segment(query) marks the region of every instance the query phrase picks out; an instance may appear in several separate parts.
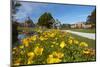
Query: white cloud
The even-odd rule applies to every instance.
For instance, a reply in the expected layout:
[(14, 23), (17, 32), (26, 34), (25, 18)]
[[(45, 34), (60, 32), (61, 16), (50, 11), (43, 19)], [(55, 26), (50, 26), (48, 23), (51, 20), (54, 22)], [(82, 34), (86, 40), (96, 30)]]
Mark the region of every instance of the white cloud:
[(20, 10), (16, 13), (15, 18), (18, 19), (25, 19), (25, 18), (33, 13), (34, 13), (34, 14), (39, 12), (36, 12), (37, 9), (42, 6), (47, 6), (48, 4), (39, 3), (27, 2), (21, 2), (20, 1), (21, 5), (18, 9)]

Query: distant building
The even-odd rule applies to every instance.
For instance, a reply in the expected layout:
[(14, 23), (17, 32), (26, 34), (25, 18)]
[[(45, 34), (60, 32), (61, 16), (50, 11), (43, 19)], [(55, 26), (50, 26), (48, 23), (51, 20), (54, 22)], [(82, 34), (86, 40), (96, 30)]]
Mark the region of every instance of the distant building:
[(71, 28), (79, 28), (77, 29), (86, 28), (91, 28), (93, 26), (90, 24), (86, 24), (82, 22), (78, 22), (78, 23), (73, 24), (72, 23)]

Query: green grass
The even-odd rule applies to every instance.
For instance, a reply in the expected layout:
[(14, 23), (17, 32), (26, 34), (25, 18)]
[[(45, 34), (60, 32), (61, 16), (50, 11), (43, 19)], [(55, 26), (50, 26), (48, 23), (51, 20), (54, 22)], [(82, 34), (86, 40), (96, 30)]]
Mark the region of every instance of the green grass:
[(94, 29), (70, 29), (70, 30), (79, 32), (90, 33), (95, 33), (97, 31)]
[(73, 37), (81, 42), (83, 41), (87, 43), (91, 49), (92, 48), (95, 49), (96, 47), (96, 40), (94, 40), (83, 37), (70, 33), (72, 37)]
[(34, 31), (34, 28), (30, 27), (18, 27), (18, 30), (21, 31), (23, 30), (28, 31)]

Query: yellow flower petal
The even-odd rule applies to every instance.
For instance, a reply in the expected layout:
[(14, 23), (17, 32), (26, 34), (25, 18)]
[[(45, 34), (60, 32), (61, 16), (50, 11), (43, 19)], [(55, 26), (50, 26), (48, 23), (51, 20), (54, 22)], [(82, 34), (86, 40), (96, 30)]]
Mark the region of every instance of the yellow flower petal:
[(22, 45), (20, 46), (18, 47), (22, 49), (25, 47)]
[(32, 60), (28, 60), (27, 64), (32, 64), (34, 62)]
[(34, 57), (35, 56), (34, 52), (30, 52), (26, 54), (28, 55), (26, 56), (30, 57)]
[(73, 42), (73, 40), (71, 39), (67, 41), (69, 42), (68, 43), (71, 45)]
[(36, 47), (34, 50), (34, 53), (37, 55), (42, 55), (43, 49), (43, 48)]
[(79, 45), (82, 47), (88, 47), (88, 44), (85, 42), (81, 42)]
[(54, 45), (51, 45), (51, 47), (54, 47)]
[(79, 41), (78, 40), (74, 40), (75, 45), (76, 44), (79, 44)]
[(61, 59), (57, 58), (47, 58), (47, 63), (49, 64), (53, 63), (57, 63), (61, 62)]
[(65, 47), (65, 42), (63, 40), (60, 44), (60, 47), (63, 48)]
[(34, 41), (35, 41), (37, 37), (37, 35), (35, 35), (30, 38)]

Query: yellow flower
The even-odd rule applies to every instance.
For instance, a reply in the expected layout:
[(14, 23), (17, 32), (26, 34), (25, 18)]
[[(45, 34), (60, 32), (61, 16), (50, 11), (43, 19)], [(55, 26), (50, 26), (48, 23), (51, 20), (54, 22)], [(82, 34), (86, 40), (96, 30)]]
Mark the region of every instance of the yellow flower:
[(89, 54), (91, 52), (84, 50), (83, 53), (85, 54)]
[(37, 35), (35, 35), (30, 38), (34, 41), (35, 41), (37, 37)]
[(91, 56), (95, 55), (95, 50), (91, 49), (86, 49), (82, 51), (84, 52), (83, 53), (86, 55), (90, 55)]
[(81, 42), (79, 45), (83, 47), (88, 47), (88, 44), (85, 42)]
[(41, 35), (39, 39), (42, 41), (44, 40), (44, 37), (42, 36)]
[(42, 33), (42, 30), (41, 29), (37, 29), (37, 32)]
[(51, 42), (54, 44), (56, 44), (56, 42)]
[(29, 42), (28, 39), (23, 39), (22, 42), (27, 48), (29, 46)]
[(75, 45), (76, 44), (79, 44), (78, 40), (74, 40)]
[(19, 53), (23, 55), (24, 53), (24, 51), (22, 51)]
[(31, 52), (27, 53), (28, 58), (29, 57), (33, 57), (31, 58), (35, 57), (35, 56), (34, 52)]
[(51, 54), (48, 56), (51, 58), (53, 58), (53, 55)]
[(56, 43), (56, 45), (59, 45), (59, 43)]
[(58, 58), (60, 58), (64, 57), (64, 54), (60, 52), (58, 52), (57, 55)]
[(37, 55), (42, 55), (43, 49), (43, 48), (36, 47), (34, 50), (34, 53)]
[(53, 57), (60, 58), (61, 58), (65, 55), (64, 54), (60, 52), (55, 52), (55, 51), (51, 54), (53, 54)]
[(18, 47), (22, 49), (25, 47), (22, 45), (20, 46)]
[(56, 40), (59, 38), (55, 37), (55, 41)]
[(73, 40), (71, 39), (67, 41), (69, 42), (67, 43), (72, 44), (73, 42)]
[(32, 64), (34, 62), (32, 60), (28, 60), (27, 64)]
[(49, 64), (53, 63), (57, 63), (61, 62), (61, 59), (57, 58), (47, 58), (47, 63)]
[(60, 47), (63, 48), (65, 47), (65, 42), (63, 40), (60, 44)]
[(51, 47), (54, 47), (54, 45), (51, 45)]
[(49, 35), (51, 36), (49, 37), (54, 37), (56, 35), (53, 33)]

